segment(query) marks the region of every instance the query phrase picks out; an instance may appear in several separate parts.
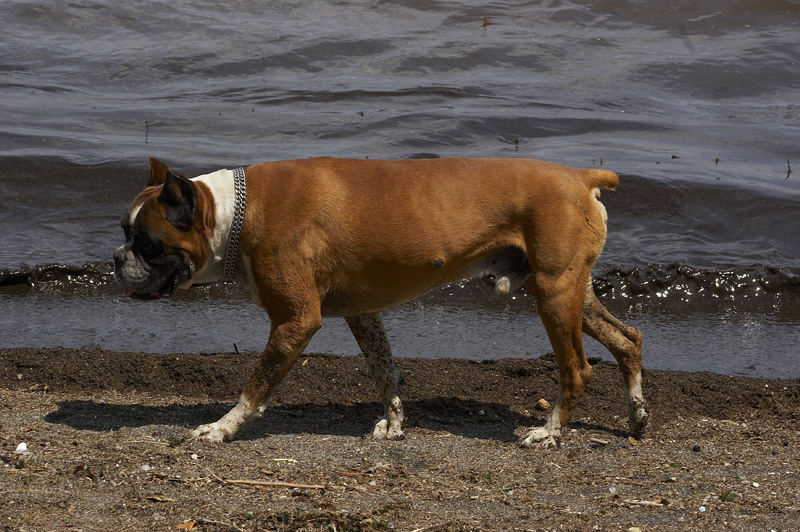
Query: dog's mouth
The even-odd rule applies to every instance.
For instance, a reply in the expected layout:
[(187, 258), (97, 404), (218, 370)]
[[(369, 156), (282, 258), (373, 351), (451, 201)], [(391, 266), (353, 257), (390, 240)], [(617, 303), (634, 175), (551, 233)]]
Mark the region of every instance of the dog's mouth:
[(139, 300), (150, 301), (172, 297), (176, 289), (181, 283), (182, 281), (180, 272), (175, 272), (169, 277), (160, 289), (152, 291), (138, 291), (123, 285), (125, 296)]
[(187, 255), (177, 253), (158, 257), (150, 262), (145, 262), (137, 257), (129, 258), (130, 263), (115, 257), (115, 276), (118, 282), (122, 285), (125, 296), (135, 299), (149, 301), (172, 297), (177, 288), (191, 279), (195, 271), (195, 265)]

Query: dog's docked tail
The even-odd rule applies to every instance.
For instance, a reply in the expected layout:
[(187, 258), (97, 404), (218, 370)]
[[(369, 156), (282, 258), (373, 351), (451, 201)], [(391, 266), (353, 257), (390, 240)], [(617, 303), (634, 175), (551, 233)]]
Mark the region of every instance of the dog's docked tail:
[(600, 200), (600, 189), (602, 188), (614, 190), (619, 183), (619, 177), (615, 172), (601, 169), (586, 169), (584, 172), (584, 178), (586, 185), (595, 201), (596, 205), (600, 212), (604, 224), (607, 224), (608, 218), (607, 212), (605, 207)]
[(615, 190), (619, 183), (619, 177), (615, 172), (602, 169), (587, 169), (583, 171), (586, 184), (589, 189), (597, 189), (602, 188)]

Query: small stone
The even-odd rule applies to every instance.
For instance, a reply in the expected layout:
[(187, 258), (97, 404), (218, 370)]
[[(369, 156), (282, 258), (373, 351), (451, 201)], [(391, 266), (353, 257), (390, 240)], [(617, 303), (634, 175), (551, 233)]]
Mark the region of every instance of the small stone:
[(192, 453), (190, 456), (190, 457), (192, 460), (196, 460), (198, 459), (198, 455), (196, 453)]
[(642, 532), (642, 529), (639, 527), (631, 527), (627, 529), (627, 532)]
[(143, 471), (149, 471), (153, 468), (149, 465), (147, 464), (143, 464), (140, 469)]
[(21, 442), (17, 447), (15, 451), (15, 454), (26, 454), (29, 452), (27, 446), (26, 442)]
[(701, 451), (701, 449), (700, 445), (697, 445), (697, 444), (693, 446), (692, 449), (693, 452), (697, 453)]
[(550, 408), (550, 404), (546, 399), (542, 398), (540, 398), (537, 402), (535, 406), (536, 409), (540, 411), (545, 411), (549, 409)]

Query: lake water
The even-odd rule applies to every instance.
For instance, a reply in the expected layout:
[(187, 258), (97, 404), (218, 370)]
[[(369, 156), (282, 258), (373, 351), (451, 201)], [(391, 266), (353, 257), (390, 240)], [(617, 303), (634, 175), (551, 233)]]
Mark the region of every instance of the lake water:
[[(4, 0), (0, 6), (0, 331), (0, 346), (87, 346), (155, 352), (261, 350), (266, 342), (267, 318), (238, 287), (212, 287), (189, 292), (169, 301), (144, 303), (123, 299), (111, 276), (110, 255), (123, 239), (118, 220), (147, 177), (147, 155), (156, 155), (186, 175), (267, 160), (324, 155), (381, 158), (433, 156), (535, 157), (580, 167), (604, 167), (621, 174), (621, 187), (602, 196), (609, 213), (609, 239), (595, 271), (597, 292), (611, 310), (644, 331), (646, 367), (800, 378), (800, 15), (800, 1), (597, 2), (302, 1), (70, 2)], [(473, 283), (445, 287), (387, 314), (385, 319), (396, 355), (483, 358), (538, 355), (550, 349), (527, 294), (500, 300)], [(359, 350), (341, 320), (329, 320), (308, 349), (351, 354)], [(597, 343), (587, 342), (588, 355), (611, 358)]]

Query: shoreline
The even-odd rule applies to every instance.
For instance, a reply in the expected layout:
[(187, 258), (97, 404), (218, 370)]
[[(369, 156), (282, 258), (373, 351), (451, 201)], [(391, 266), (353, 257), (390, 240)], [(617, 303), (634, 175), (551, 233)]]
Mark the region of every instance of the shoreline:
[[(646, 369), (643, 389), (651, 407), (651, 423), (642, 442), (628, 440), (621, 380), (615, 364), (593, 360), (595, 376), (556, 450), (522, 449), (515, 443), (523, 428), (540, 425), (547, 413), (533, 408), (539, 397), (555, 402), (557, 372), (554, 357), (481, 361), (396, 358), (406, 381), (400, 390), (407, 416), (405, 440), (380, 443), (364, 437), (382, 411), (362, 356), (303, 355), (279, 388), (263, 418), (246, 426), (232, 443), (216, 444), (187, 440), (191, 427), (217, 419), (237, 396), (258, 354), (157, 355), (90, 349), (0, 349), (1, 375), (0, 497), (12, 503), (0, 505), (0, 520), (15, 529), (130, 528), (172, 529), (185, 522), (194, 522), (197, 530), (414, 530), (475, 530), (606, 529), (701, 530), (709, 527), (789, 530), (800, 522), (800, 460), (797, 425), (800, 409), (800, 379), (762, 379)], [(29, 455), (14, 452), (25, 441)]]

